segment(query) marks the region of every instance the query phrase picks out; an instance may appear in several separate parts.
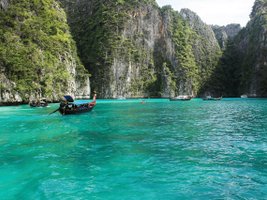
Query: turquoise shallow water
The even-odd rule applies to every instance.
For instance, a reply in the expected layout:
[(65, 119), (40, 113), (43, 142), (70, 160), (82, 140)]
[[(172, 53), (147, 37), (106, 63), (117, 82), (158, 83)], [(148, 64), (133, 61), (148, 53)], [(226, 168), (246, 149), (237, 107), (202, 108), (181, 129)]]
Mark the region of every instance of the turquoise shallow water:
[(52, 104), (47, 108), (31, 108), (27, 105), (11, 107), (0, 107), (0, 199), (76, 199), (115, 200), (119, 199), (136, 200), (141, 200), (214, 199), (267, 199), (267, 100), (247, 99), (225, 99), (213, 102), (196, 99), (186, 102), (171, 102), (166, 99), (152, 99), (143, 104), (138, 100), (99, 100), (93, 112), (70, 116), (62, 116), (58, 113), (51, 115), (47, 115), (57, 108), (58, 104)]

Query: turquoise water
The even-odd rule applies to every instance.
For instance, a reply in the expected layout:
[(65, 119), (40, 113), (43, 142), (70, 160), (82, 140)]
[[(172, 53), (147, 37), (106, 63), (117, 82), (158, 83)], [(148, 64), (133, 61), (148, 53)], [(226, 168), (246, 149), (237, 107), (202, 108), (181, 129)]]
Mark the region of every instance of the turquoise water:
[(70, 116), (62, 116), (58, 113), (47, 115), (57, 108), (59, 104), (52, 104), (47, 108), (31, 108), (27, 105), (10, 107), (0, 107), (0, 199), (54, 199), (137, 200), (218, 199), (267, 199), (267, 100), (247, 99), (224, 99), (220, 101), (204, 101), (198, 98), (187, 102), (171, 102), (166, 99), (152, 99), (143, 104), (138, 100), (125, 100), (121, 101), (103, 100), (98, 100), (97, 105), (92, 112)]

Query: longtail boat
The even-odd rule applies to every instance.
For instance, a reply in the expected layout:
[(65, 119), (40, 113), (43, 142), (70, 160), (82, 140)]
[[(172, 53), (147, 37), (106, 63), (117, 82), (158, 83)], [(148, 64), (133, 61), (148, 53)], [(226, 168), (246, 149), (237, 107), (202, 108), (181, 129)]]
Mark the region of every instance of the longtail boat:
[(171, 101), (188, 101), (192, 99), (192, 97), (188, 95), (179, 95), (179, 96), (171, 98), (168, 99)]
[(65, 100), (64, 101), (60, 103), (60, 107), (55, 111), (53, 113), (57, 111), (59, 111), (62, 115), (75, 114), (86, 112), (89, 112), (95, 107), (96, 103), (96, 94), (95, 94), (92, 102), (83, 103), (75, 102), (73, 98), (70, 96), (69, 95), (65, 96), (64, 97)]
[(29, 102), (29, 105), (32, 107), (47, 107), (48, 105), (48, 103), (46, 99), (44, 98), (39, 99), (41, 100), (37, 99), (39, 100), (33, 100)]
[(222, 99), (222, 97), (215, 97), (207, 96), (204, 98), (202, 99), (204, 100), (217, 101)]

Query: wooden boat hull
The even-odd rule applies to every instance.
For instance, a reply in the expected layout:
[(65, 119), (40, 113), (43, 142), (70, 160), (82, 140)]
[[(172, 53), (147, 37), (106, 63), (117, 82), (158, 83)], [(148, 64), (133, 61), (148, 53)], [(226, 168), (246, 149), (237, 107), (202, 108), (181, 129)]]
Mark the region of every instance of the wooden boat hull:
[(64, 106), (60, 106), (59, 111), (62, 115), (76, 114), (88, 112), (92, 111), (95, 106), (95, 104), (87, 103), (88, 104), (84, 104), (77, 106), (74, 104), (71, 105), (71, 107), (68, 107), (68, 105)]
[(59, 111), (62, 115), (77, 114), (81, 113), (88, 112), (92, 111), (96, 104), (96, 94), (94, 94), (93, 100), (92, 102), (84, 103), (74, 102), (74, 100), (71, 96), (67, 95), (64, 96), (65, 100), (60, 103), (60, 107), (55, 111), (53, 113), (57, 111)]
[(173, 98), (168, 99), (171, 101), (187, 101), (191, 100), (191, 98), (181, 99)]
[(207, 101), (218, 101), (222, 99), (223, 98), (205, 98), (202, 100)]
[(59, 109), (59, 112), (63, 115), (76, 114), (88, 112), (92, 111), (93, 107), (91, 108), (84, 109), (74, 110), (67, 110)]

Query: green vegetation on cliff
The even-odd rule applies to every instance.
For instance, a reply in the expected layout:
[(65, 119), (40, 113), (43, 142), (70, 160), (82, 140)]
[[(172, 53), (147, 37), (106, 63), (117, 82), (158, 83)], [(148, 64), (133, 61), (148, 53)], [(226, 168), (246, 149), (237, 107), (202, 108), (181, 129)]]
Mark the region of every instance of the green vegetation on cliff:
[(59, 95), (66, 91), (71, 74), (67, 69), (68, 62), (72, 63), (69, 67), (73, 67), (72, 65), (77, 65), (77, 70), (79, 74), (87, 74), (80, 63), (76, 53), (75, 44), (71, 37), (67, 23), (65, 13), (56, 1), (52, 0), (12, 0), (6, 10), (0, 11), (0, 66), (8, 79), (16, 83), (14, 90), (18, 92), (25, 99), (31, 94), (37, 94), (46, 96)]
[(251, 96), (267, 97), (267, 46), (266, 42), (267, 22), (267, 15), (266, 11), (267, 7), (267, 0), (256, 0), (250, 15), (251, 19), (245, 28), (242, 29), (236, 37), (228, 41), (228, 43), (220, 62), (210, 81), (209, 88), (213, 91), (225, 96), (240, 96), (242, 93)]
[[(65, 5), (69, 15), (69, 21), (75, 41), (76, 39), (80, 57), (83, 63), (89, 70), (92, 73), (91, 82), (92, 89), (99, 91), (101, 96), (105, 97), (109, 97), (113, 96), (113, 93), (119, 93), (121, 89), (121, 85), (125, 86), (125, 84), (127, 77), (127, 70), (125, 70), (124, 74), (114, 75), (114, 71), (112, 69), (112, 65), (116, 65), (116, 62), (129, 65), (133, 65), (133, 69), (140, 67), (140, 77), (132, 77), (127, 92), (131, 93), (132, 97), (138, 95), (139, 91), (147, 91), (153, 88), (153, 82), (155, 82), (155, 74), (153, 74), (149, 65), (153, 64), (153, 59), (148, 61), (147, 60), (147, 55), (153, 53), (137, 44), (135, 40), (145, 36), (134, 32), (130, 38), (122, 33), (126, 25), (131, 18), (131, 16), (138, 12), (139, 9), (147, 5), (157, 6), (154, 0), (138, 0), (132, 1), (128, 0), (100, 1), (92, 0), (89, 7), (87, 1), (77, 3), (61, 0), (62, 4)], [(112, 84), (115, 84), (114, 88), (111, 90)], [(80, 9), (83, 4), (84, 10)], [(73, 7), (75, 11), (73, 13)]]
[[(189, 26), (186, 21), (182, 19), (182, 18), (178, 12), (172, 11), (172, 22), (171, 37), (173, 42), (175, 46), (175, 55), (178, 62), (178, 66), (174, 69), (175, 77), (176, 75), (177, 88), (181, 88), (179, 92), (178, 90), (177, 93), (181, 92), (186, 94), (192, 93), (196, 94), (199, 88), (199, 73), (195, 58), (192, 50), (193, 40), (196, 34)], [(190, 89), (189, 91), (185, 89), (187, 87), (182, 88), (181, 85), (188, 85)]]
[(205, 86), (205, 90), (212, 95), (217, 96), (228, 96), (233, 97), (238, 96), (240, 83), (240, 70), (239, 66), (241, 58), (240, 54), (237, 47), (232, 40), (228, 40), (226, 47), (220, 60), (217, 66), (212, 75)]
[(202, 22), (198, 16), (193, 12), (187, 9), (183, 9), (180, 14), (169, 6), (164, 6), (161, 10), (164, 16), (170, 16), (169, 33), (175, 48), (175, 60), (177, 64), (173, 65), (171, 68), (174, 74), (173, 79), (176, 83), (176, 94), (192, 94), (196, 95), (202, 92), (203, 87), (207, 82), (218, 64), (219, 59), (221, 55), (221, 51), (210, 27)]
[[(89, 2), (85, 1), (73, 2), (62, 0), (61, 1), (67, 11), (69, 21), (74, 38), (76, 40), (80, 56), (83, 63), (89, 70), (92, 74), (91, 81), (93, 90), (99, 91), (102, 97), (112, 97), (118, 95), (141, 96), (139, 95), (152, 96), (161, 96), (176, 93), (176, 94), (183, 93), (197, 94), (200, 88), (210, 75), (218, 61), (219, 53), (217, 53), (218, 49), (209, 46), (206, 38), (192, 29), (187, 21), (182, 18), (180, 14), (168, 6), (164, 7), (161, 10), (157, 5), (154, 0), (146, 1), (145, 0), (139, 1), (121, 0), (111, 1), (99, 1), (93, 0)], [(174, 52), (168, 48), (167, 41), (171, 42), (174, 49)], [(196, 44), (198, 51), (194, 50)], [(206, 58), (200, 57), (208, 55)]]
[[(252, 11), (250, 15), (251, 19), (247, 26), (241, 34), (237, 37), (235, 42), (237, 43), (240, 49), (240, 54), (243, 54), (242, 59), (240, 64), (241, 72), (240, 93), (248, 93), (252, 95), (263, 96), (267, 97), (267, 45), (266, 41), (267, 25), (267, 0), (256, 0)], [(245, 51), (244, 48), (244, 43), (245, 45)]]
[[(261, 96), (267, 96), (266, 31), (267, 31), (266, 0), (256, 0), (248, 26), (244, 29), (234, 38), (229, 39), (222, 55), (217, 41), (211, 28), (207, 25), (193, 12), (184, 8), (180, 13), (167, 6), (159, 8), (154, 0), (115, 0), (111, 1), (103, 0), (82, 0), (78, 1), (58, 0), (12, 0), (9, 5), (0, 10), (0, 67), (6, 78), (15, 83), (14, 88), (25, 100), (28, 96), (37, 94), (47, 96), (59, 95), (68, 90), (70, 80), (83, 78), (87, 77), (87, 71), (83, 68), (83, 64), (92, 74), (91, 81), (92, 89), (99, 92), (99, 96), (105, 98), (123, 96), (131, 97), (144, 96), (169, 96), (183, 94), (191, 94), (196, 95), (208, 93), (212, 95), (237, 96), (243, 93), (255, 94)], [(0, 90), (5, 90), (8, 86), (3, 82), (0, 86)], [(72, 38), (77, 42), (79, 59), (76, 53), (76, 46)], [(63, 8), (68, 12), (68, 24)], [(71, 28), (70, 34), (69, 24)]]

